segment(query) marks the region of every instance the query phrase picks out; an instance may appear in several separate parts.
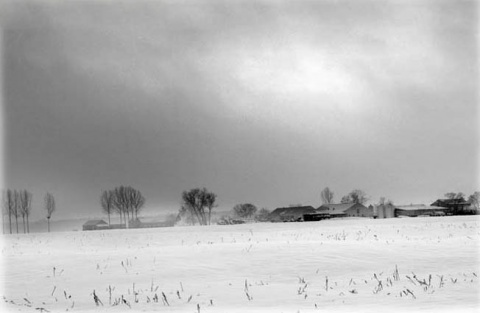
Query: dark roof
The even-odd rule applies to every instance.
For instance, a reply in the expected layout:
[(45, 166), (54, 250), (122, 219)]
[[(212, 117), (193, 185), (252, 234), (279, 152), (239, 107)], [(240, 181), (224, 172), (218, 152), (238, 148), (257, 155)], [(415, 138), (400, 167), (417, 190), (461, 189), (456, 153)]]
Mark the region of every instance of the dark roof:
[(330, 210), (335, 210), (335, 213), (342, 213), (344, 212), (353, 206), (357, 204), (355, 203), (341, 203), (339, 204), (324, 204), (317, 209), (318, 210), (322, 210), (322, 211), (327, 209)]
[(94, 226), (103, 224), (108, 225), (105, 221), (101, 220), (90, 220), (86, 222), (82, 225), (85, 226)]
[(297, 207), (288, 207), (278, 208), (274, 210), (274, 211), (270, 213), (271, 216), (280, 215), (301, 215), (311, 213), (316, 213), (316, 210), (311, 206), (299, 206)]
[(435, 201), (432, 205), (440, 203), (442, 203), (446, 205), (451, 205), (466, 204), (470, 204), (470, 203), (466, 201), (462, 196), (461, 198), (447, 199), (439, 199)]

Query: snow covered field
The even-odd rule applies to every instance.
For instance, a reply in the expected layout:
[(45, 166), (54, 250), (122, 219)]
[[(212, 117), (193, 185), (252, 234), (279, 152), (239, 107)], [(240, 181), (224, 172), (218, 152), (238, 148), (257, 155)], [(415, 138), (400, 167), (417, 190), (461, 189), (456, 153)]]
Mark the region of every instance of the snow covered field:
[[(477, 311), (480, 307), (479, 261), (480, 221), (479, 217), (464, 216), (458, 217), (412, 218), (376, 220), (370, 219), (350, 219), (303, 223), (265, 223), (228, 226), (189, 227), (18, 235), (5, 235), (3, 241), (1, 282), (4, 311), (67, 311), (112, 311), (219, 312), (303, 312), (342, 311), (346, 312), (399, 311)], [(98, 298), (96, 305), (93, 292)]]

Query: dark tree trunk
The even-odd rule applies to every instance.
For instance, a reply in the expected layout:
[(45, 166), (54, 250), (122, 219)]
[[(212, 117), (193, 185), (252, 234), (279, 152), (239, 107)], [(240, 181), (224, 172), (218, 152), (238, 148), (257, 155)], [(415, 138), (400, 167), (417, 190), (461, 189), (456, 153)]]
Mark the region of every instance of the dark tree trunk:
[(47, 218), (48, 232), (50, 232), (50, 221), (49, 223), (50, 219), (51, 218)]
[(12, 218), (10, 208), (9, 209), (9, 226), (10, 234), (12, 234)]
[(16, 228), (17, 234), (19, 233), (18, 226), (18, 217), (19, 216), (15, 215), (16, 224)]

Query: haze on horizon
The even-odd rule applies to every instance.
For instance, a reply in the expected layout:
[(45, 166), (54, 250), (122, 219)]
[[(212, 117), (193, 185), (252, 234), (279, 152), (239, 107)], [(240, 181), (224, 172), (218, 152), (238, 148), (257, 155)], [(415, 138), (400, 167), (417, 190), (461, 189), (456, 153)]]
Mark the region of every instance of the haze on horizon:
[(155, 1), (89, 2), (3, 1), (0, 5), (0, 17), (3, 34), (2, 48), (3, 82), (3, 175), (5, 187), (29, 190), (34, 194), (32, 219), (44, 217), (43, 196), (48, 190), (57, 198), (57, 210), (51, 219), (100, 215), (99, 199), (101, 191), (123, 184), (138, 188), (146, 198), (146, 212), (176, 212), (179, 208), (181, 191), (196, 187), (206, 187), (218, 195), (219, 210), (229, 210), (237, 203), (250, 203), (271, 209), (291, 204), (320, 205), (320, 192), (326, 185), (334, 191), (336, 201), (353, 189), (363, 189), (374, 204), (382, 195), (399, 204), (429, 203), (451, 191), (470, 194), (479, 189), (478, 9), (476, 1), (228, 1), (201, 1)]

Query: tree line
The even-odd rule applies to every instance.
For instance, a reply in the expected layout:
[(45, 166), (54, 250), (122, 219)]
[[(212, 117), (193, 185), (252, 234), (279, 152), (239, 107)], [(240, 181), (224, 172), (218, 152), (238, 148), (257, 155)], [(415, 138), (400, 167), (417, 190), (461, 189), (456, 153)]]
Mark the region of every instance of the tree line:
[[(5, 225), (5, 216), (8, 216), (9, 233), (12, 234), (15, 228), (18, 235), (19, 231), (19, 218), (23, 219), (21, 222), (23, 225), (23, 233), (30, 233), (29, 220), (33, 206), (31, 205), (33, 196), (32, 193), (26, 190), (16, 190), (8, 189), (3, 191), (3, 200), (2, 225)], [(47, 213), (46, 215), (48, 227), (47, 225), (48, 232), (50, 232), (50, 219), (55, 209), (55, 199), (53, 195), (47, 192), (44, 198), (44, 207)]]

